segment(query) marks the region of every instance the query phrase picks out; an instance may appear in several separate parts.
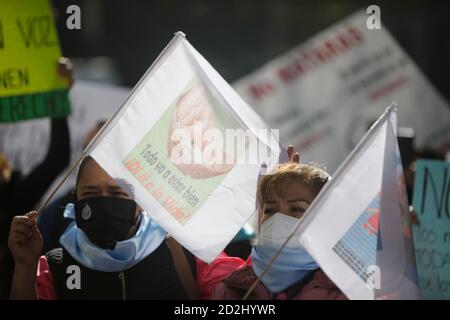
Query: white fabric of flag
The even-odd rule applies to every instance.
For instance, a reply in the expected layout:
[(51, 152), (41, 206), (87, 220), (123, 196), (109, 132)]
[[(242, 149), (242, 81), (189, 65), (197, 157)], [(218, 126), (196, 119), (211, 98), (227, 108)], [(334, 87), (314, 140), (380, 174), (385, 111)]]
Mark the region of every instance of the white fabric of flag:
[[(137, 203), (147, 212), (172, 236), (183, 246), (205, 262), (211, 262), (233, 238), (255, 210), (255, 197), (258, 174), (263, 161), (269, 168), (277, 164), (281, 150), (278, 138), (232, 88), (196, 50), (186, 39), (183, 33), (178, 32), (138, 83), (123, 105), (87, 152), (95, 159), (97, 163), (127, 191), (133, 195)], [(227, 133), (245, 132), (235, 136), (235, 143), (230, 143)]]
[(371, 128), (340, 167), (335, 175), (325, 186), (311, 205), (296, 231), (300, 241), (334, 283), (351, 299), (418, 299), (417, 275), (412, 240), (407, 197), (399, 150), (396, 137), (397, 115), (396, 105), (392, 104)]

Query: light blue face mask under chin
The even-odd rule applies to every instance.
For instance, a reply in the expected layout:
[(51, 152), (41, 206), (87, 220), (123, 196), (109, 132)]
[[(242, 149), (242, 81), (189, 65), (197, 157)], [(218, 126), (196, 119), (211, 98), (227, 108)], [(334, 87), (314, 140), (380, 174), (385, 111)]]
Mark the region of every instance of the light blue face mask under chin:
[[(144, 211), (141, 215), (140, 225), (135, 235), (131, 238), (117, 243), (114, 250), (110, 250), (101, 248), (92, 243), (83, 231), (77, 227), (75, 221), (70, 224), (60, 238), (60, 243), (71, 256), (82, 265), (93, 270), (108, 272), (114, 272), (123, 271), (132, 267), (143, 260), (161, 245), (167, 235), (166, 231), (147, 214)], [(75, 220), (74, 205), (70, 203), (66, 207), (64, 213), (64, 217)]]
[[(305, 249), (290, 249), (285, 247), (273, 263), (267, 272), (261, 280), (268, 289), (273, 293), (277, 293), (281, 292), (302, 279), (313, 271), (319, 268), (319, 266)], [(253, 270), (258, 277), (260, 276), (273, 257), (274, 257), (278, 250), (272, 247), (266, 246), (254, 246), (251, 253), (252, 263)]]
[[(280, 254), (275, 260), (264, 276), (261, 280), (268, 289), (273, 293), (277, 293), (281, 292), (302, 279), (313, 271), (319, 268), (319, 266), (306, 250), (293, 236), (288, 243), (282, 250)], [(261, 227), (260, 243), (253, 247), (251, 254), (253, 270), (258, 277), (261, 275), (271, 260), (278, 252), (287, 236), (298, 221), (297, 218), (290, 217), (281, 213), (275, 213), (272, 217), (265, 221)]]

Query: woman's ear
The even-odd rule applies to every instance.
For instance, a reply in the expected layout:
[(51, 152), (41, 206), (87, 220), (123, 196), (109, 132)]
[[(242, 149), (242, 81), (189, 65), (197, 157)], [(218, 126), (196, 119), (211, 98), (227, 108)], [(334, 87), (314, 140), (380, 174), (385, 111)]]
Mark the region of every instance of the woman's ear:
[(140, 222), (141, 213), (143, 212), (142, 208), (138, 205), (136, 204), (135, 218), (135, 222), (136, 224)]
[(144, 211), (140, 206), (136, 204), (136, 214), (138, 214)]
[(71, 200), (75, 201), (73, 202), (77, 201), (77, 190), (75, 185), (72, 189), (72, 190), (70, 194)]
[(258, 232), (260, 231), (261, 223), (263, 216), (263, 208), (260, 206), (258, 206)]

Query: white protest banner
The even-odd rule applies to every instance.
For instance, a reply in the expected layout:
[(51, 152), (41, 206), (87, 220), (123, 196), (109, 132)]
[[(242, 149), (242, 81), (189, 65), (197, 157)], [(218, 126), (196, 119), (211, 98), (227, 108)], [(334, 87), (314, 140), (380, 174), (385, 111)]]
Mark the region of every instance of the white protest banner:
[(400, 156), (396, 138), (396, 105), (391, 105), (358, 144), (312, 203), (296, 231), (300, 241), (317, 262), (321, 268), (349, 299), (418, 299), (417, 276), (413, 246), (408, 204)]
[(448, 104), (432, 86), (410, 58), (402, 49), (384, 26), (379, 30), (369, 30), (366, 25), (368, 15), (363, 11), (359, 11), (283, 55), (273, 60), (258, 70), (232, 84), (238, 93), (255, 109), (268, 124), (275, 128), (280, 128), (280, 138), (284, 141), (295, 145), (302, 156), (302, 162), (314, 161), (325, 165), (331, 174), (345, 158), (373, 122), (389, 103), (394, 100), (399, 104), (399, 126), (411, 127), (415, 130), (417, 146), (437, 149), (444, 153), (450, 149), (450, 109)]
[(182, 245), (202, 260), (210, 262), (219, 254), (238, 232), (254, 211), (256, 185), (262, 161), (270, 168), (278, 163), (280, 151), (277, 133), (270, 131), (257, 115), (179, 32), (169, 44), (142, 78), (126, 101), (92, 144), (87, 151), (108, 174), (131, 190), (137, 203), (147, 212), (171, 235)]
[[(107, 120), (126, 98), (130, 91), (128, 88), (117, 86), (100, 84), (86, 81), (76, 81), (69, 92), (69, 96), (71, 107), (71, 113), (68, 119), (70, 133), (71, 153), (71, 163), (73, 164), (79, 156), (83, 150), (86, 136), (90, 130), (94, 127), (97, 122)], [(14, 168), (26, 175), (45, 158), (48, 148), (50, 136), (50, 119), (39, 119), (11, 124), (0, 124), (0, 151), (6, 155)], [(60, 189), (57, 195), (64, 193), (73, 187), (75, 178), (73, 175), (68, 182)], [(62, 175), (55, 180), (57, 181), (62, 177)]]

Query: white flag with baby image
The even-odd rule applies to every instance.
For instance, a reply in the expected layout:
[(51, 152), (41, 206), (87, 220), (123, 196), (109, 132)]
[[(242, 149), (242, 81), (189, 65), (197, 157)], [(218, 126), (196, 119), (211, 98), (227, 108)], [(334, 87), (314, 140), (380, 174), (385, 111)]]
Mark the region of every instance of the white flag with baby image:
[(401, 160), (396, 136), (397, 120), (396, 105), (392, 104), (372, 127), (340, 167), (333, 178), (327, 183), (311, 205), (304, 219), (296, 232), (300, 235), (300, 241), (334, 283), (351, 299), (418, 299), (417, 276), (409, 215), (409, 209)]
[(129, 192), (140, 206), (183, 246), (205, 262), (211, 262), (233, 238), (255, 210), (255, 196), (258, 174), (263, 161), (269, 167), (276, 165), (281, 151), (277, 131), (269, 130), (265, 124), (200, 54), (192, 46), (180, 31), (155, 61), (93, 145), (87, 151), (103, 169)]

